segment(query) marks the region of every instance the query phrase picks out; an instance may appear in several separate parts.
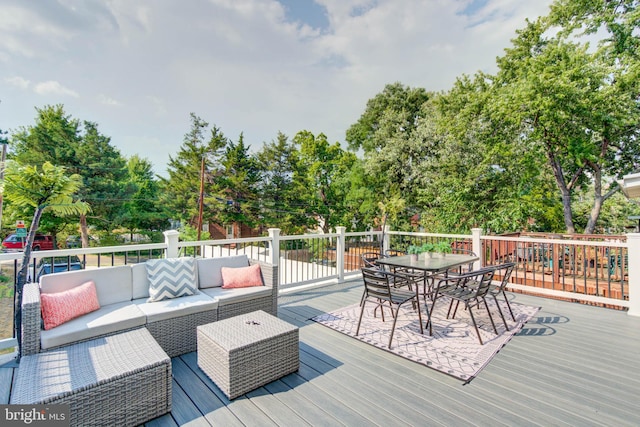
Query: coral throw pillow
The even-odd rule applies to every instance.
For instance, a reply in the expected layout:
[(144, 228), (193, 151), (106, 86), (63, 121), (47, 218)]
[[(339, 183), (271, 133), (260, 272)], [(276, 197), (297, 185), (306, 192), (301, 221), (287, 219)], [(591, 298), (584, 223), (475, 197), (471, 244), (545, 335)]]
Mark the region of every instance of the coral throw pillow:
[(221, 268), (222, 282), (222, 288), (228, 289), (231, 288), (240, 288), (258, 286), (263, 286), (260, 267), (259, 263), (250, 266), (238, 268), (224, 267)]
[(97, 296), (96, 287), (92, 280), (81, 285), (63, 292), (53, 293), (45, 293), (41, 294), (41, 310), (44, 323), (44, 329), (48, 330), (53, 328), (80, 316), (99, 309), (100, 307)]

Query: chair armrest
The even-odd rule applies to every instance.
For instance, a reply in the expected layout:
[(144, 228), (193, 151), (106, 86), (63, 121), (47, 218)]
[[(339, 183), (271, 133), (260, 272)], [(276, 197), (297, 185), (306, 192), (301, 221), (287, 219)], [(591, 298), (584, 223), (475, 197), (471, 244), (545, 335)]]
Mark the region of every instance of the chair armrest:
[(22, 356), (39, 353), (41, 340), (40, 338), (41, 326), (41, 304), (39, 283), (28, 283), (24, 285), (22, 301), (22, 339), (20, 353)]
[(447, 289), (472, 285), (477, 282), (476, 278), (483, 275), (488, 272), (495, 271), (495, 267), (485, 267), (483, 268), (462, 273), (450, 273), (446, 276), (438, 276), (437, 285), (436, 289)]
[(279, 287), (279, 280), (278, 267), (279, 266), (256, 260), (252, 259), (250, 261), (251, 265), (259, 264), (261, 272), (264, 285), (272, 288), (273, 304), (273, 314), (277, 316), (277, 306)]
[(440, 277), (434, 290), (434, 292), (443, 293), (459, 288), (476, 289), (483, 280), (491, 280), (498, 266), (489, 266), (480, 269), (458, 274), (453, 274), (446, 277)]

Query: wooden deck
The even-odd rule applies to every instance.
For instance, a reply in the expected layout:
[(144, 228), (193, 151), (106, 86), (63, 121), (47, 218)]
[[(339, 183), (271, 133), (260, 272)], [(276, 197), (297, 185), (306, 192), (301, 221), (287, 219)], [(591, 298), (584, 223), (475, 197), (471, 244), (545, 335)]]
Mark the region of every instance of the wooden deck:
[[(197, 366), (195, 352), (173, 359), (173, 409), (171, 413), (146, 424), (152, 426), (196, 425), (251, 426), (326, 426), (397, 425), (562, 426), (639, 426), (640, 422), (637, 400), (640, 390), (640, 318), (630, 317), (624, 312), (517, 294), (512, 296), (515, 301), (543, 307), (541, 311), (492, 361), (473, 381), (466, 385), (461, 381), (355, 340), (308, 320), (317, 314), (357, 302), (361, 295), (361, 282), (356, 281), (281, 296), (278, 316), (300, 327), (300, 371), (229, 402)], [(12, 368), (1, 368), (0, 373), (0, 403), (6, 403)]]

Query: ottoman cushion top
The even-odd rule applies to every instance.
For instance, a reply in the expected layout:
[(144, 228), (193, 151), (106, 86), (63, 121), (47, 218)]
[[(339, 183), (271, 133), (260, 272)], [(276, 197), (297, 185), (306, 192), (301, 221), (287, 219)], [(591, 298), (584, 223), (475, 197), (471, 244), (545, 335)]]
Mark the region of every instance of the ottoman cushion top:
[(227, 350), (232, 350), (244, 347), (259, 341), (291, 332), (299, 328), (286, 322), (261, 310), (250, 313), (239, 315), (234, 317), (222, 320), (205, 325), (198, 326), (199, 329), (213, 340), (221, 347)]

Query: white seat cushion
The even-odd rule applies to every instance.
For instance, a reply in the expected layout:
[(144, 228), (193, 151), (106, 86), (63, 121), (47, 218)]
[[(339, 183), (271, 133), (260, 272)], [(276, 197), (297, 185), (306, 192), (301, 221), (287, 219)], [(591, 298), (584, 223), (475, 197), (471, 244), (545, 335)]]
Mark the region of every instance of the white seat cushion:
[(65, 323), (52, 329), (41, 331), (41, 346), (43, 350), (93, 338), (101, 335), (105, 335), (128, 329), (144, 326), (146, 322), (146, 315), (135, 305), (131, 301), (106, 305), (97, 310)]
[(259, 297), (268, 296), (272, 295), (272, 288), (265, 286), (255, 286), (257, 287), (238, 288), (224, 289), (220, 287), (201, 289), (201, 292), (214, 298), (218, 301), (219, 306), (250, 300)]
[(218, 301), (200, 292), (199, 294), (172, 299), (153, 302), (147, 302), (147, 299), (142, 299), (134, 300), (133, 303), (146, 315), (147, 323), (170, 319), (186, 315), (217, 309)]

